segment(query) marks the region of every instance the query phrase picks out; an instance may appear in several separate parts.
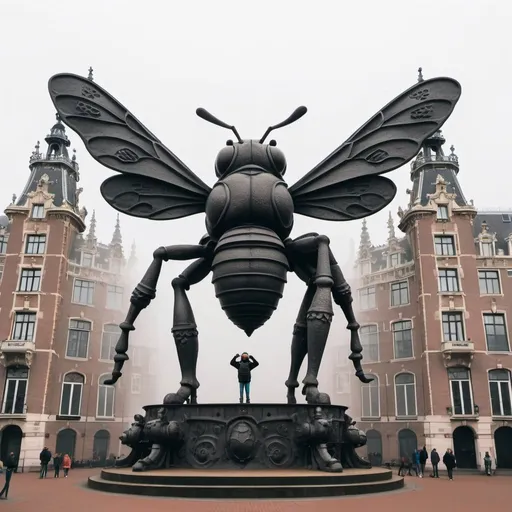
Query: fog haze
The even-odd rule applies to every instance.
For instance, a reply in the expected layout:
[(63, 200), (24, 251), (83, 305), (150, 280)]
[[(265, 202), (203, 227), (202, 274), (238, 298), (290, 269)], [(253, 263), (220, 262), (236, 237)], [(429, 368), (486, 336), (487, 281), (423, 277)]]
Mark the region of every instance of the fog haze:
[[(360, 2), (264, 0), (254, 3), (224, 0), (187, 2), (167, 1), (51, 1), (3, 0), (0, 4), (0, 53), (2, 68), (0, 134), (2, 157), (1, 206), (9, 205), (13, 193), (20, 194), (29, 175), (28, 160), (37, 140), (43, 141), (53, 123), (55, 112), (46, 88), (49, 76), (66, 71), (86, 76), (89, 66), (94, 67), (94, 80), (121, 101), (135, 115), (207, 184), (214, 185), (214, 158), (231, 134), (196, 117), (195, 108), (202, 106), (228, 123), (234, 123), (243, 138), (259, 138), (268, 126), (284, 119), (299, 105), (307, 105), (309, 113), (297, 123), (272, 134), (288, 159), (287, 183), (293, 184), (399, 93), (414, 84), (420, 65), (426, 78), (445, 75), (461, 81), (463, 96), (443, 130), (449, 146), (454, 143), (461, 166), (459, 177), (466, 196), (474, 199), (477, 207), (511, 206), (508, 195), (512, 185), (509, 145), (512, 104), (509, 100), (509, 68), (504, 61), (511, 52), (510, 21), (512, 7), (504, 2), (475, 0), (471, 2), (448, 0), (436, 5), (398, 0)], [(285, 397), (292, 329), (305, 287), (291, 273), (283, 298), (272, 318), (249, 338), (227, 319), (214, 295), (211, 276), (188, 292), (200, 334), (199, 401), (230, 401), (237, 398), (236, 371), (227, 364), (235, 352), (252, 352), (261, 364), (253, 374), (252, 401), (282, 401)], [(120, 216), (126, 254), (135, 239), (141, 277), (157, 246), (198, 242), (205, 231), (203, 214), (166, 223)], [(161, 389), (155, 391), (155, 402), (177, 389), (180, 376), (170, 329), (173, 303), (170, 282), (187, 264), (168, 262), (162, 274), (157, 299), (139, 318), (149, 319), (159, 336), (147, 336), (160, 347), (158, 363), (162, 378)], [(115, 212), (99, 195), (100, 182), (114, 173), (93, 161), (76, 134), (67, 129), (80, 166), (81, 205), (96, 211), (98, 240), (109, 243), (115, 223)], [(330, 223), (297, 216), (292, 236), (315, 230), (329, 236), (338, 261), (350, 267), (354, 245), (358, 244), (360, 223)], [(373, 244), (385, 242), (387, 214), (408, 203), (409, 170), (408, 166), (389, 174), (400, 190), (391, 207), (368, 220)], [(329, 345), (348, 342), (341, 311), (336, 310)]]

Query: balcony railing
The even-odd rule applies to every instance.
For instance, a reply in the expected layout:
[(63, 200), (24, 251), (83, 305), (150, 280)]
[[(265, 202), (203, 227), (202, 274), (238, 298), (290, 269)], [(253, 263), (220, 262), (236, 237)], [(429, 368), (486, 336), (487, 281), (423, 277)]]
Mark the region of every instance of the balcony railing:
[(411, 170), (413, 171), (425, 164), (430, 163), (444, 162), (448, 162), (458, 167), (459, 164), (457, 156), (453, 155), (437, 155), (428, 157), (422, 156), (418, 156), (411, 164)]
[(32, 358), (35, 351), (35, 344), (33, 341), (11, 340), (4, 340), (0, 342), (0, 363), (7, 367), (14, 365), (23, 365), (29, 367), (31, 366)]

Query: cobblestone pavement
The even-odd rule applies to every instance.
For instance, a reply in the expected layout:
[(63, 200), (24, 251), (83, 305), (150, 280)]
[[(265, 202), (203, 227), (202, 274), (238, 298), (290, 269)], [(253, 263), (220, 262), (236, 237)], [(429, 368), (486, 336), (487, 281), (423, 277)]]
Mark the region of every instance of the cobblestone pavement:
[(40, 480), (37, 473), (16, 474), (12, 477), (9, 500), (0, 500), (0, 512), (53, 512), (64, 509), (76, 512), (124, 512), (139, 511), (164, 512), (304, 512), (322, 508), (322, 512), (339, 512), (347, 507), (361, 507), (365, 510), (373, 509), (379, 512), (410, 510), (417, 512), (432, 512), (437, 509), (459, 512), (494, 510), (509, 510), (512, 499), (512, 477), (508, 476), (456, 475), (454, 481), (448, 481), (445, 476), (438, 480), (426, 478), (407, 477), (406, 490), (370, 496), (361, 496), (320, 500), (242, 501), (207, 501), (175, 500), (168, 498), (149, 498), (118, 495), (89, 490), (85, 485), (88, 475), (99, 474), (99, 470), (82, 470), (71, 470), (69, 479), (50, 479)]

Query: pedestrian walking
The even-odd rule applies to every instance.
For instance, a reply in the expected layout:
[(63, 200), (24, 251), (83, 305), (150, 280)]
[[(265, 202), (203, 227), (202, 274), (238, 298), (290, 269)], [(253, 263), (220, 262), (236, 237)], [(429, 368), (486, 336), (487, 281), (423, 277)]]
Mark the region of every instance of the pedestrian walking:
[(60, 469), (62, 465), (62, 458), (61, 454), (57, 453), (58, 454), (55, 454), (53, 458), (54, 474), (54, 478), (59, 478), (60, 476)]
[(440, 461), (440, 457), (436, 449), (434, 448), (431, 453), (430, 458), (432, 465), (433, 471), (431, 475), (432, 478), (439, 478), (438, 465)]
[(65, 454), (63, 458), (62, 465), (62, 466), (64, 473), (64, 477), (67, 478), (68, 476), (69, 471), (71, 467), (71, 463), (72, 463), (70, 456), (67, 454)]
[(420, 473), (420, 477), (424, 477), (424, 473), (426, 462), (428, 459), (428, 453), (425, 445), (419, 453)]
[(10, 452), (8, 456), (4, 459), (3, 463), (5, 470), (5, 482), (4, 486), (0, 492), (0, 498), (3, 498), (5, 494), (5, 499), (7, 499), (10, 486), (10, 482), (12, 477), (12, 475), (15, 471), (17, 467), (17, 459), (14, 454), (14, 452)]
[(44, 447), (40, 454), (40, 463), (41, 467), (40, 474), (40, 478), (46, 478), (48, 469), (48, 465), (51, 460), (52, 456), (51, 452), (49, 451), (47, 447)]

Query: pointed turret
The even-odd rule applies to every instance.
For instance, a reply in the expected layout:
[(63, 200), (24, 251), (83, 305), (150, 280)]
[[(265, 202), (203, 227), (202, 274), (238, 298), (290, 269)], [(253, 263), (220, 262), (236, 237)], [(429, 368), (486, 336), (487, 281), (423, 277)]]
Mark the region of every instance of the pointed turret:
[(122, 236), (120, 226), (120, 221), (119, 214), (117, 214), (116, 223), (113, 234), (111, 243), (110, 244), (111, 253), (114, 258), (124, 259), (122, 241)]
[(90, 223), (89, 226), (89, 230), (86, 237), (86, 247), (91, 250), (96, 248), (97, 243), (96, 232), (96, 223), (95, 210), (93, 210)]
[(361, 231), (359, 248), (358, 257), (359, 260), (362, 260), (370, 258), (372, 245), (371, 242), (366, 219), (363, 219)]
[(394, 222), (393, 217), (391, 212), (390, 210), (387, 223), (388, 233), (388, 243), (390, 244), (395, 241), (397, 240), (395, 230)]
[(134, 239), (131, 246), (130, 255), (128, 261), (128, 266), (132, 267), (137, 263), (136, 248), (136, 244)]

